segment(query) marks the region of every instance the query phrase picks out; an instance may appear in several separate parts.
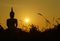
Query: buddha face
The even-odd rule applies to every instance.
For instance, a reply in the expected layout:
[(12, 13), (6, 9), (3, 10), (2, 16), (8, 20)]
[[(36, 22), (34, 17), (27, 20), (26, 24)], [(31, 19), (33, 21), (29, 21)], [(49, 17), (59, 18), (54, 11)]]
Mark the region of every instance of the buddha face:
[(10, 13), (10, 18), (14, 18), (14, 13)]

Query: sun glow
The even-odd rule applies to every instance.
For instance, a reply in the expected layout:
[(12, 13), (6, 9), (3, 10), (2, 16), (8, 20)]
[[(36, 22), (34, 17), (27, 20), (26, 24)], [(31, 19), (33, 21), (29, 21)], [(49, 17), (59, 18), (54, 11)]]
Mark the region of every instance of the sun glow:
[(30, 21), (28, 20), (30, 19), (26, 18), (25, 21), (27, 23)]

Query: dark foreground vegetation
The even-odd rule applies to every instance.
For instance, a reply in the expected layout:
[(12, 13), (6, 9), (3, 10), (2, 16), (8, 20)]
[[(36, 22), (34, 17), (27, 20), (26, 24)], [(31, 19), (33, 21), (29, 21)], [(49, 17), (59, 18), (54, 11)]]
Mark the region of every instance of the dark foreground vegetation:
[(20, 29), (14, 28), (15, 29), (11, 29), (3, 30), (2, 26), (0, 24), (0, 40), (3, 41), (3, 40), (6, 41), (16, 41), (14, 40), (19, 41), (41, 41), (39, 40), (43, 41), (47, 40), (48, 41), (53, 41), (58, 40), (56, 41), (60, 40), (60, 24), (57, 25), (57, 27), (56, 25), (54, 29), (50, 29), (43, 32), (37, 31), (33, 26), (30, 30), (30, 32), (25, 32)]

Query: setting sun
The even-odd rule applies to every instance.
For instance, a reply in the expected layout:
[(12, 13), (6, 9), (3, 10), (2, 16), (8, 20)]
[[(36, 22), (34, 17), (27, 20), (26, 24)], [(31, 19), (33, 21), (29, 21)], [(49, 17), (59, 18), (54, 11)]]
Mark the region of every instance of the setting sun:
[(30, 21), (28, 20), (30, 19), (26, 18), (25, 21), (27, 23)]

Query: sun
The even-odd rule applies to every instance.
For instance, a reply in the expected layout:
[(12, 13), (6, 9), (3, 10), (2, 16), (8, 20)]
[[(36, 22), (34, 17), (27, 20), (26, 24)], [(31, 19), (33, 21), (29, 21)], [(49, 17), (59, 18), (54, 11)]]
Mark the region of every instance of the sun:
[(25, 21), (27, 23), (30, 21), (28, 20), (30, 19), (26, 18)]

